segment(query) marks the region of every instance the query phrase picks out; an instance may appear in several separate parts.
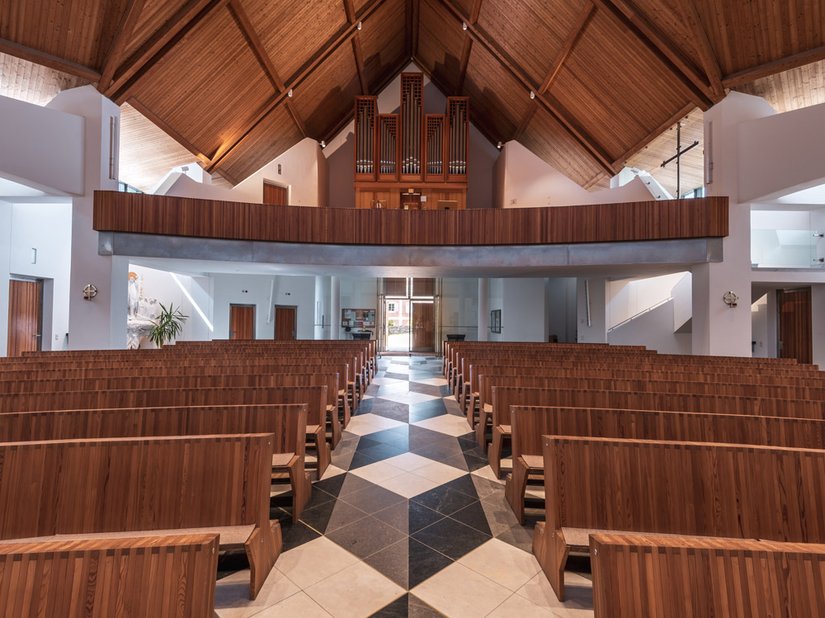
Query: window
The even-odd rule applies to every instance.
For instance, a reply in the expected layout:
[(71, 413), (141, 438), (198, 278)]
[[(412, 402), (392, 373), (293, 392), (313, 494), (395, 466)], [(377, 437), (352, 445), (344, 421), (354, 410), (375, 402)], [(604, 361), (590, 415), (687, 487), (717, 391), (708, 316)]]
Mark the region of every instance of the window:
[(390, 302), (387, 307), (389, 312), (395, 312), (396, 310), (396, 305), (394, 302)]

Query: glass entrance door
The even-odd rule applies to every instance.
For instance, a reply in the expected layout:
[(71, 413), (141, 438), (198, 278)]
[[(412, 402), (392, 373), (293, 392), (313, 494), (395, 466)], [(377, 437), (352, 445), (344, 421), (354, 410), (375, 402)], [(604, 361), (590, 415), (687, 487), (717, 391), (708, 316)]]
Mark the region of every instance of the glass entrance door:
[(394, 298), (385, 300), (385, 310), (384, 315), (386, 352), (409, 352), (411, 343), (410, 337), (411, 333), (410, 307), (411, 302), (407, 299)]

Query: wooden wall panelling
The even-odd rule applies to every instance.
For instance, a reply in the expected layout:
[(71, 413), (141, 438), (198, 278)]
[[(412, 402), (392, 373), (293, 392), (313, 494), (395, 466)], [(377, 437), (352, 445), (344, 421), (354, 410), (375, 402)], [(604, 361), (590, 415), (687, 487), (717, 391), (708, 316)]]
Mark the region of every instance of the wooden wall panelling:
[(215, 579), (218, 554), (218, 535), (192, 534), (104, 540), (83, 540), (0, 544), (0, 580), (6, 582), (0, 595), (0, 614), (7, 616), (101, 616), (124, 615), (172, 618), (179, 616), (212, 616), (214, 609)]
[(277, 209), (265, 208), (260, 205), (114, 192), (95, 192), (94, 229), (104, 231), (231, 239), (342, 244), (433, 245), (560, 244), (583, 242), (611, 242), (727, 236), (728, 231), (727, 198), (715, 197), (697, 199), (529, 209), (472, 209), (465, 211), (429, 211), (359, 210), (287, 206)]

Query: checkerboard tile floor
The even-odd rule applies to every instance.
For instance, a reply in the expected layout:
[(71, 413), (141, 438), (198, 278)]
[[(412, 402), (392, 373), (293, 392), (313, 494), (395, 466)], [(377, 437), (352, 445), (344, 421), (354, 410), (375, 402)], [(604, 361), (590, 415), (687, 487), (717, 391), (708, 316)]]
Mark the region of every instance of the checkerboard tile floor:
[(243, 564), (223, 561), (216, 593), (216, 615), (223, 617), (314, 616), (356, 617), (509, 616), (591, 617), (593, 613), (590, 575), (567, 573), (568, 601), (559, 603), (531, 552), (532, 524), (520, 526), (505, 501), (503, 482), (495, 479), (441, 373), (441, 359), (415, 356), (381, 358), (377, 373), (335, 452), (324, 478), (313, 485), (312, 497), (299, 522), (293, 524), (286, 501), (274, 499), (272, 517), (281, 521), (285, 547), (257, 600), (248, 600), (248, 575)]

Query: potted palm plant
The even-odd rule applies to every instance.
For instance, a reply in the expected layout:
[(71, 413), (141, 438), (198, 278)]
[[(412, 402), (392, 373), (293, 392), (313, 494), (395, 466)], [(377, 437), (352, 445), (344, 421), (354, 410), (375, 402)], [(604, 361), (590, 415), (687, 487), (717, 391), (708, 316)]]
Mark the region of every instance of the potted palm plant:
[(181, 312), (180, 308), (175, 308), (171, 302), (168, 308), (161, 303), (159, 303), (161, 310), (156, 319), (152, 321), (154, 325), (149, 334), (149, 338), (158, 348), (162, 348), (163, 345), (175, 339), (181, 332), (184, 324), (188, 317)]

